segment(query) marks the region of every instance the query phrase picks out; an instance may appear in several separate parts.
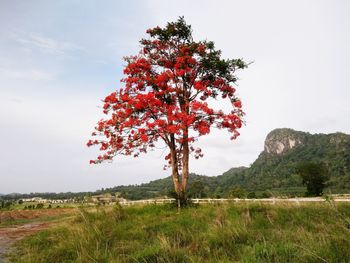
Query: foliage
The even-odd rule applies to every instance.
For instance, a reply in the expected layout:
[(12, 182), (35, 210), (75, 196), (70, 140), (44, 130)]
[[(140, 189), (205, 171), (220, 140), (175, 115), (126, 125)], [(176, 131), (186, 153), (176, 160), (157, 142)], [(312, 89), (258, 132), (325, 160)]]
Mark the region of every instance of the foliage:
[(248, 204), (236, 204), (231, 204), (214, 206), (210, 205), (183, 209), (180, 215), (167, 206), (130, 207), (120, 210), (120, 208), (109, 208), (93, 210), (82, 210), (70, 221), (27, 238), (18, 244), (18, 254), (12, 255), (11, 262), (102, 262), (262, 262), (296, 262), (300, 263), (313, 262), (347, 262), (350, 257), (350, 249), (349, 230), (344, 219), (350, 217), (350, 204), (337, 204), (333, 207), (326, 203), (296, 205), (288, 204), (265, 205), (260, 203)]
[(303, 184), (305, 184), (307, 188), (307, 195), (312, 196), (321, 196), (326, 185), (326, 181), (328, 178), (327, 170), (325, 166), (323, 164), (319, 163), (307, 162), (308, 163), (304, 163), (300, 164), (297, 168), (297, 171), (300, 175), (302, 178)]
[[(175, 22), (168, 23), (164, 28), (157, 27), (146, 31), (150, 38), (140, 40), (141, 50), (137, 55), (125, 57), (126, 64), (124, 71), (125, 77), (122, 81), (125, 85), (117, 91), (112, 93), (105, 98), (103, 108), (107, 118), (99, 121), (92, 136), (98, 136), (99, 139), (90, 140), (87, 146), (98, 145), (103, 153), (90, 163), (100, 163), (106, 160), (112, 160), (117, 154), (137, 156), (155, 147), (157, 142), (161, 141), (168, 148), (168, 153), (165, 158), (172, 171), (172, 177), (176, 193), (184, 197), (189, 173), (189, 156), (192, 152), (196, 159), (203, 156), (201, 149), (194, 146), (194, 142), (201, 136), (209, 134), (212, 128), (225, 129), (231, 134), (231, 139), (235, 139), (239, 134), (238, 130), (242, 125), (243, 111), (241, 101), (236, 97), (234, 84), (237, 80), (235, 70), (245, 68), (246, 64), (240, 59), (221, 59), (221, 51), (216, 49), (212, 41), (193, 41), (191, 26), (186, 24), (184, 18), (180, 18)], [(227, 99), (232, 106), (232, 110), (227, 113), (208, 104), (220, 98)]]
[(14, 204), (10, 201), (1, 200), (0, 203), (0, 210), (7, 210), (11, 209), (11, 208), (13, 205)]
[(230, 197), (235, 198), (243, 198), (247, 197), (247, 192), (243, 189), (241, 187), (235, 186), (230, 192)]
[(271, 193), (267, 192), (263, 191), (265, 192), (262, 192), (260, 197), (263, 198), (270, 198), (272, 196)]
[(37, 209), (41, 209), (44, 208), (44, 204), (42, 203), (38, 203), (35, 208)]
[(250, 192), (247, 194), (247, 198), (249, 199), (253, 199), (257, 198), (257, 196), (255, 192)]
[(193, 198), (203, 198), (205, 197), (207, 193), (206, 192), (205, 186), (203, 182), (199, 180), (195, 180), (190, 184), (189, 191), (189, 196), (191, 196)]

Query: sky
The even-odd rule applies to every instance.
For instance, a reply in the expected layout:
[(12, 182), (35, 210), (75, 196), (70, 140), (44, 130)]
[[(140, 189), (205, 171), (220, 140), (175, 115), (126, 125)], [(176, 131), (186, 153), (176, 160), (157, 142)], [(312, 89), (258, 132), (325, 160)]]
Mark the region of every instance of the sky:
[(169, 176), (170, 172), (163, 170), (165, 150), (159, 149), (137, 158), (117, 156), (113, 162), (97, 165), (89, 165), (89, 161), (98, 155), (97, 149), (87, 148), (86, 144), (97, 121), (102, 118), (101, 101), (105, 96), (121, 87), (123, 57), (137, 53), (140, 47), (138, 41), (145, 36), (146, 29), (161, 26), (182, 16), (192, 27), (195, 40), (213, 40), (225, 58), (241, 58), (253, 64), (236, 74), (239, 78), (237, 92), (243, 103), (246, 125), (240, 130), (241, 136), (232, 142), (225, 131), (214, 131), (197, 142), (205, 154), (202, 159), (190, 161), (190, 172), (212, 176), (219, 175), (233, 167), (251, 165), (263, 149), (264, 139), (271, 130), (284, 127), (315, 133), (350, 132), (350, 91), (349, 86), (350, 66), (350, 2), (345, 0), (241, 1), (220, 0), (214, 1), (168, 1), (164, 0), (94, 1), (63, 0), (57, 1), (35, 0), (24, 1), (10, 0), (0, 0), (0, 193), (89, 191), (118, 185), (137, 184)]

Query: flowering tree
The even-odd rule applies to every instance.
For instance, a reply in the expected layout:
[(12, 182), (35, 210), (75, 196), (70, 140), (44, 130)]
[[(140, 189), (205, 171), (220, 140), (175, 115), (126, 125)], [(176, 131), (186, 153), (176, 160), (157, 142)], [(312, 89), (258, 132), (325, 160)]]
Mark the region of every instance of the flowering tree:
[[(235, 89), (233, 85), (237, 79), (234, 74), (236, 70), (245, 68), (246, 64), (240, 59), (221, 59), (221, 50), (216, 50), (213, 42), (205, 41), (195, 42), (192, 37), (191, 26), (186, 24), (183, 18), (179, 18), (176, 22), (168, 23), (165, 28), (157, 27), (146, 31), (150, 38), (141, 40), (141, 50), (137, 55), (124, 58), (127, 64), (124, 69), (125, 78), (121, 80), (125, 86), (105, 97), (103, 111), (108, 117), (99, 121), (92, 136), (98, 136), (98, 139), (93, 139), (88, 142), (88, 146), (99, 145), (102, 154), (89, 162), (95, 164), (111, 159), (118, 154), (137, 156), (141, 153), (145, 153), (159, 141), (164, 141), (169, 153), (164, 157), (167, 161), (166, 167), (170, 167), (175, 190), (180, 200), (185, 200), (185, 194), (189, 173), (189, 157), (192, 153), (196, 159), (203, 156), (201, 149), (192, 146), (199, 137), (210, 133), (211, 128), (226, 129), (231, 135), (231, 139), (235, 139), (239, 134), (237, 130), (242, 127), (242, 118), (244, 114), (241, 108), (241, 102), (235, 95)], [(228, 99), (232, 105), (232, 109), (228, 114), (209, 105), (211, 100), (215, 101), (220, 98)]]

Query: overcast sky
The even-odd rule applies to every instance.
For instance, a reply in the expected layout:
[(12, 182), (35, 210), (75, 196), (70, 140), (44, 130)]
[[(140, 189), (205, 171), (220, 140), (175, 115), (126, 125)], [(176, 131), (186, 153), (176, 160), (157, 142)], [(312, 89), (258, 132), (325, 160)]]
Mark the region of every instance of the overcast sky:
[(71, 1), (30, 1), (0, 0), (0, 193), (48, 191), (84, 191), (124, 184), (136, 184), (168, 176), (170, 171), (163, 171), (165, 150), (160, 149), (136, 159), (129, 157), (117, 157), (114, 162), (100, 165), (88, 165), (89, 160), (96, 158), (97, 150), (85, 147), (95, 124), (101, 117), (101, 99), (119, 87), (123, 66), (122, 56), (135, 54), (139, 48), (138, 41), (145, 36), (145, 29), (159, 25), (163, 26), (183, 15), (192, 28), (196, 40), (213, 40), (226, 58), (244, 58), (246, 62), (255, 61), (250, 67), (238, 73), (239, 81), (237, 90), (246, 113), (246, 125), (241, 131), (241, 136), (235, 141), (230, 141), (226, 132), (215, 132), (197, 142), (206, 155), (201, 160), (191, 160), (190, 170), (199, 174), (218, 175), (235, 166), (249, 166), (263, 149), (264, 140), (268, 132), (275, 128), (286, 127), (313, 133), (350, 132), (350, 91), (349, 87), (350, 65), (350, 2), (345, 0), (285, 1), (202, 1)]

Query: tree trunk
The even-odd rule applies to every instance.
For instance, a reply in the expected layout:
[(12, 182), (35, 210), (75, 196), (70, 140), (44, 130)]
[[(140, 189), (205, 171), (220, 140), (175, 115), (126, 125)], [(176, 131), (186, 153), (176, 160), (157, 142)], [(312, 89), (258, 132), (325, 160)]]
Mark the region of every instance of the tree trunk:
[(174, 149), (171, 149), (171, 159), (172, 173), (172, 177), (174, 185), (175, 191), (178, 194), (180, 192), (181, 188), (181, 186), (179, 178), (178, 167), (178, 163), (176, 153)]
[(174, 149), (171, 149), (171, 159), (172, 173), (172, 177), (176, 194), (177, 194), (177, 201), (178, 213), (180, 213), (181, 205), (181, 200), (182, 186), (179, 179), (178, 166), (178, 164), (176, 152)]
[(183, 158), (182, 162), (183, 166), (182, 175), (182, 190), (184, 193), (185, 195), (189, 173), (189, 151), (188, 138), (188, 134), (186, 130), (184, 135), (183, 150), (183, 154), (182, 158)]
[(182, 185), (180, 181), (179, 174), (178, 166), (178, 162), (175, 144), (175, 140), (174, 135), (171, 135), (170, 146), (171, 161), (172, 173), (172, 177), (174, 185), (175, 191), (178, 197), (178, 205), (180, 208), (180, 202), (179, 204), (182, 194), (183, 190), (182, 189)]

